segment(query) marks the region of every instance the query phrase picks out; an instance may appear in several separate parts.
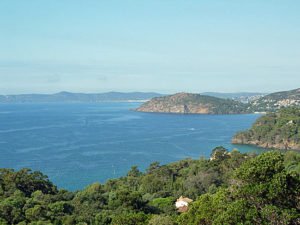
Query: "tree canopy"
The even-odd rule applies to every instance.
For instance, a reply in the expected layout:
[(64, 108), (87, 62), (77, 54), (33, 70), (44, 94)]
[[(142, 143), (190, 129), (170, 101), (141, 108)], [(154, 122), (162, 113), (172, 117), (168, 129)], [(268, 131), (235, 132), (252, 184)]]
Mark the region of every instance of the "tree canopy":
[[(300, 160), (299, 154), (295, 152), (288, 152), (284, 154), (279, 152), (267, 152), (257, 156), (253, 154), (244, 154), (235, 150), (228, 152), (224, 147), (218, 147), (213, 150), (211, 159), (186, 159), (165, 165), (161, 165), (157, 162), (151, 164), (146, 172), (142, 172), (134, 165), (125, 177), (107, 181), (105, 184), (95, 183), (80, 191), (72, 192), (65, 190), (60, 190), (42, 173), (25, 169), (17, 171), (10, 169), (0, 169), (0, 224), (52, 224), (56, 225), (95, 224), (133, 225), (144, 224), (154, 225), (213, 224), (299, 224), (300, 210), (300, 174), (299, 170)], [(175, 201), (180, 195), (188, 197), (194, 200), (186, 213), (179, 214), (175, 208)]]

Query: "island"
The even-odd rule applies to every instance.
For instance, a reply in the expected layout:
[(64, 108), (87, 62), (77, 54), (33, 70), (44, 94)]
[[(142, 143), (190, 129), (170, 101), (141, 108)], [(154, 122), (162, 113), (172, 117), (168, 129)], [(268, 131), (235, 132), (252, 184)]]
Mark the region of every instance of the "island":
[(176, 93), (178, 94), (156, 97), (146, 102), (136, 109), (136, 111), (143, 112), (171, 113), (186, 114), (240, 114), (251, 113), (249, 105), (237, 101), (198, 94), (186, 93)]
[(267, 115), (263, 116), (257, 120), (249, 130), (237, 133), (233, 138), (232, 141), (233, 144), (243, 144), (254, 145), (265, 148), (273, 148), (285, 150), (289, 149), (296, 150), (300, 150), (300, 109), (296, 107), (287, 107), (273, 113), (268, 113)]

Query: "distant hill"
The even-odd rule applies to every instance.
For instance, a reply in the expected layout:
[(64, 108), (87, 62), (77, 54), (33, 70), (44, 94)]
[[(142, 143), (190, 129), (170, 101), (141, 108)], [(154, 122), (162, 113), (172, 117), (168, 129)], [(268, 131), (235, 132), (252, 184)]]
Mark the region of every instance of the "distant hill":
[[(233, 93), (206, 92), (201, 94), (189, 94), (189, 96), (181, 97), (179, 99), (187, 97), (189, 99), (193, 102), (189, 110), (191, 114), (199, 110), (208, 111), (208, 113), (216, 113), (220, 114), (220, 112), (230, 113), (235, 112), (273, 112), (281, 108), (293, 106), (300, 107), (300, 89), (274, 93), (266, 95), (267, 94), (254, 92), (252, 93), (245, 92)], [(120, 92), (92, 93), (82, 93), (60, 92), (55, 94), (31, 94), (9, 95), (0, 95), (0, 103), (43, 103), (76, 102), (81, 103), (88, 102), (86, 103), (113, 101), (140, 101), (142, 102), (150, 100), (153, 98), (167, 96), (163, 94), (152, 92), (130, 92), (126, 93)], [(185, 111), (180, 109), (179, 110), (180, 101), (177, 105), (176, 100), (175, 102), (169, 104), (169, 108), (172, 104), (176, 103), (175, 109), (170, 109), (170, 111)], [(204, 105), (209, 106), (210, 109), (214, 108), (214, 110), (205, 109)], [(197, 103), (202, 104), (200, 108), (196, 109)], [(184, 95), (188, 93), (180, 93)], [(153, 100), (151, 103), (153, 108)], [(220, 109), (218, 113), (217, 107)], [(168, 100), (167, 98), (163, 100)]]
[(79, 93), (63, 92), (53, 94), (33, 94), (11, 95), (0, 95), (0, 103), (37, 103), (60, 102), (88, 102), (93, 103), (93, 102), (116, 101), (145, 101), (150, 99), (154, 97), (162, 96), (162, 94), (151, 92), (132, 92), (128, 93), (116, 92), (112, 92), (93, 94)]
[(225, 93), (213, 92), (203, 92), (202, 95), (206, 95), (221, 98), (230, 99), (238, 101), (245, 103), (248, 103), (258, 99), (268, 94), (264, 93), (250, 92)]
[(281, 108), (286, 107), (300, 107), (300, 88), (294, 90), (288, 91), (278, 92), (267, 95), (252, 102), (251, 102), (253, 110), (256, 111), (275, 111)]
[(237, 144), (246, 144), (255, 145), (266, 148), (289, 149), (300, 150), (300, 108), (286, 108), (282, 109), (275, 113), (270, 113), (258, 119), (250, 129), (246, 131), (238, 133), (232, 138), (232, 143)]
[(227, 99), (223, 99), (205, 95), (186, 93), (177, 93), (177, 94), (159, 97), (154, 98), (151, 100), (145, 103), (137, 109), (137, 111), (146, 112), (174, 113), (189, 114), (235, 114), (248, 113), (248, 105), (237, 101)]

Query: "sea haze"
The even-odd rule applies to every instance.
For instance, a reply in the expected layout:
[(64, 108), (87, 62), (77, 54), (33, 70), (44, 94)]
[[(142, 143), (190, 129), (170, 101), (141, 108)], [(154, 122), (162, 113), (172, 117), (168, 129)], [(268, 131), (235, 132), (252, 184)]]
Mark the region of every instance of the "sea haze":
[(97, 181), (104, 182), (108, 179), (125, 175), (132, 165), (137, 165), (143, 171), (152, 161), (158, 161), (163, 164), (188, 157), (197, 158), (201, 156), (209, 157), (211, 151), (214, 147), (222, 145), (229, 149), (237, 148), (242, 152), (251, 151), (259, 152), (263, 149), (246, 146), (234, 146), (230, 144), (231, 137), (238, 131), (248, 129), (260, 115), (187, 115), (142, 113), (129, 110), (139, 106), (142, 103), (118, 103), (52, 104), (0, 104), (0, 167), (18, 169), (26, 167), (41, 171), (49, 176), (51, 180), (61, 188), (76, 190)]

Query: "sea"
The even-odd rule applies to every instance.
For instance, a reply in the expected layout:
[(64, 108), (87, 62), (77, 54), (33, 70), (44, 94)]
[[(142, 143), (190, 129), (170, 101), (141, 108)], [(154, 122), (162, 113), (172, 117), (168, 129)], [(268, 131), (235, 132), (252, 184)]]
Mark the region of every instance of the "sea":
[(109, 179), (117, 178), (126, 175), (131, 166), (136, 165), (143, 172), (152, 162), (157, 161), (164, 164), (188, 158), (210, 157), (211, 150), (217, 146), (223, 146), (230, 150), (237, 149), (242, 152), (253, 152), (259, 153), (265, 150), (251, 146), (232, 145), (230, 141), (232, 137), (236, 132), (248, 129), (251, 125), (260, 115), (256, 114), (236, 115), (190, 115), (147, 113), (137, 112), (133, 110), (143, 103), (135, 102), (107, 102), (103, 103), (69, 103), (65, 104), (59, 103), (37, 104), (0, 104), (0, 168), (11, 168), (15, 169), (28, 168), (41, 171), (48, 176), (50, 180), (60, 188), (75, 191), (95, 182), (103, 183)]

